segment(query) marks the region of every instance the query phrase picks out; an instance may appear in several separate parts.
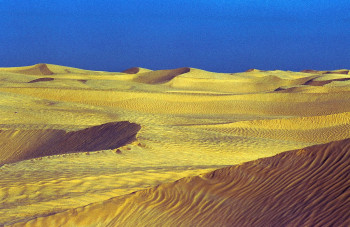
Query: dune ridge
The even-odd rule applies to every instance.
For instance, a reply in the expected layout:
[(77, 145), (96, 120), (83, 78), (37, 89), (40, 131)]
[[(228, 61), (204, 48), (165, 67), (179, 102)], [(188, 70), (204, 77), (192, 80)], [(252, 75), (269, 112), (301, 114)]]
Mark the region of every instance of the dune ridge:
[(131, 74), (136, 74), (140, 73), (151, 72), (152, 70), (147, 69), (139, 67), (132, 67), (127, 69), (123, 71), (122, 72), (122, 73)]
[(206, 130), (250, 137), (269, 138), (279, 139), (311, 143), (323, 143), (343, 139), (350, 138), (350, 112), (345, 112), (343, 113), (317, 116), (303, 117), (298, 117), (279, 119), (270, 119), (246, 121), (241, 121), (233, 123), (223, 124), (200, 125), (192, 126)]
[(134, 67), (127, 69), (121, 72), (124, 72), (122, 73), (132, 74), (136, 74), (140, 72), (140, 68), (138, 67)]
[(54, 73), (48, 68), (47, 64), (41, 63), (35, 65), (34, 66), (26, 67), (23, 69), (15, 70), (14, 72), (23, 74), (32, 75), (53, 75)]
[(303, 85), (317, 86), (321, 86), (331, 83), (335, 81), (349, 81), (350, 79), (350, 78), (338, 78), (340, 79), (326, 80), (320, 81), (312, 80), (308, 81)]
[(330, 71), (322, 71), (310, 69), (305, 69), (307, 70), (303, 70), (300, 72), (306, 73), (321, 74), (349, 74), (350, 72), (350, 71), (346, 69), (342, 69)]
[(108, 123), (80, 130), (79, 131), (67, 132), (63, 130), (52, 129), (32, 130), (4, 130), (0, 131), (0, 144), (2, 148), (0, 159), (0, 164), (3, 164), (41, 157), (49, 155), (70, 153), (75, 152), (96, 151), (101, 150), (114, 149), (132, 141), (141, 127), (137, 124), (124, 121), (125, 122), (116, 122)]
[(150, 84), (156, 84), (165, 83), (180, 75), (187, 73), (191, 71), (191, 69), (187, 67), (185, 67), (183, 68), (174, 69), (168, 70), (161, 70), (143, 73), (141, 74), (132, 81), (143, 83)]
[(200, 176), (184, 178), (175, 182), (161, 185), (157, 187), (137, 192), (126, 196), (114, 198), (98, 204), (94, 204), (45, 217), (41, 217), (25, 223), (17, 223), (12, 226), (42, 226), (46, 225), (75, 226), (205, 226), (348, 226), (350, 222), (350, 215), (348, 209), (350, 205), (350, 183), (348, 179), (350, 172), (350, 139), (329, 143), (281, 153), (272, 157), (257, 160), (217, 170)]

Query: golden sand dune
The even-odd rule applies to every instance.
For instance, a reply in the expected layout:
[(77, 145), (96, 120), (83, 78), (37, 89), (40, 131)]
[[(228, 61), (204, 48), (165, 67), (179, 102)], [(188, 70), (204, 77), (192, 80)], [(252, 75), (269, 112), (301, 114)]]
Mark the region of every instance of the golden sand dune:
[(22, 161), (22, 160), (57, 154), (63, 154), (71, 152), (77, 152), (94, 151), (112, 149), (122, 146), (135, 139), (136, 133), (141, 129), (139, 125), (127, 122), (116, 122), (114, 123), (109, 123), (77, 131), (67, 133), (63, 130), (10, 130), (0, 131), (0, 142), (2, 149), (0, 156), (0, 164)]
[(131, 74), (135, 74), (148, 72), (153, 71), (148, 69), (137, 67), (133, 67), (128, 69), (123, 71), (123, 73)]
[(176, 77), (167, 83), (170, 87), (174, 88), (192, 90), (200, 90), (230, 92), (234, 94), (249, 93), (273, 91), (279, 87), (284, 86), (299, 85), (305, 83), (316, 76), (306, 76), (303, 74), (273, 71), (250, 71), (246, 73), (241, 73), (229, 74), (208, 72), (197, 69), (192, 69), (189, 73)]
[(350, 222), (349, 208), (350, 204), (350, 183), (348, 177), (350, 170), (350, 139), (309, 147), (303, 149), (281, 153), (273, 157), (261, 159), (218, 170), (196, 177), (184, 178), (173, 183), (164, 184), (160, 186), (121, 197), (113, 198), (102, 203), (94, 204), (46, 217), (38, 218), (25, 223), (25, 226), (47, 226), (51, 225), (62, 226), (348, 226)]
[[(210, 175), (185, 179), (173, 184), (165, 184), (185, 177), (194, 176), (221, 168), (278, 154), (284, 151), (299, 149), (303, 147), (349, 138), (350, 84), (348, 70), (296, 72), (276, 70), (272, 71), (252, 70), (240, 73), (218, 73), (192, 68), (153, 71), (141, 68), (132, 68), (123, 72), (112, 72), (94, 71), (49, 64), (11, 68), (0, 68), (0, 142), (2, 146), (0, 173), (0, 225), (37, 220), (37, 226), (48, 226), (39, 222), (40, 218), (56, 213), (67, 214), (62, 220), (85, 225), (98, 223), (102, 226), (118, 215), (126, 226), (132, 226), (136, 216), (145, 218), (146, 224), (157, 215), (145, 201), (145, 213), (141, 214), (137, 207), (124, 203), (126, 199), (138, 203), (140, 194), (157, 192), (158, 188), (136, 193), (136, 197), (131, 196), (121, 197), (130, 193), (159, 185), (160, 192), (171, 191), (169, 187), (179, 190), (175, 185), (194, 180), (190, 187), (203, 187), (203, 194), (195, 192), (189, 195), (195, 196), (193, 212), (202, 212), (205, 217), (202, 221), (188, 218), (184, 209), (175, 217), (173, 211), (189, 204), (187, 200), (174, 198), (174, 207), (163, 206), (163, 214), (173, 218), (164, 224), (181, 223), (182, 217), (185, 226), (192, 221), (201, 224), (212, 224), (219, 215), (214, 211), (211, 215), (212, 206), (217, 207), (224, 219), (231, 218), (230, 214), (221, 210), (221, 206), (237, 207), (241, 202), (233, 203), (231, 198), (217, 197), (227, 189), (231, 194), (230, 173), (226, 181), (215, 177), (211, 188), (207, 185)], [(255, 173), (260, 167), (259, 161), (248, 164), (252, 170), (249, 175), (256, 176), (253, 180), (264, 179), (272, 184), (270, 180)], [(280, 163), (292, 165), (290, 174), (285, 171), (286, 179), (294, 174), (293, 170), (296, 158), (291, 154)], [(260, 217), (242, 213), (241, 221), (248, 220), (259, 224)], [(136, 135), (135, 142), (116, 148), (124, 144), (123, 140)], [(278, 200), (271, 209), (278, 216), (274, 209), (281, 208), (282, 200)], [(276, 192), (273, 187), (267, 194), (282, 193), (276, 181)], [(53, 226), (59, 225), (54, 215), (47, 220), (53, 220)], [(214, 204), (209, 197), (208, 190), (213, 190)], [(288, 215), (295, 210), (291, 204), (291, 210), (283, 209)], [(267, 209), (259, 205), (259, 215)], [(132, 213), (136, 215), (129, 218), (124, 212)], [(312, 205), (299, 205), (306, 209)], [(125, 204), (117, 209), (115, 204)], [(312, 172), (322, 171), (323, 166)], [(187, 193), (188, 185), (182, 189)], [(94, 210), (93, 215), (86, 209)], [(325, 206), (324, 212), (331, 210)], [(105, 208), (97, 204), (106, 204)], [(221, 185), (225, 188), (218, 190)]]
[(191, 69), (189, 68), (177, 68), (179, 69), (167, 70), (161, 70), (144, 73), (139, 74), (133, 81), (142, 83), (153, 84), (165, 83), (182, 74), (190, 72)]
[(36, 65), (27, 67), (23, 67), (18, 69), (10, 70), (13, 72), (22, 74), (33, 75), (50, 75), (54, 74), (47, 66), (46, 64), (38, 64)]
[(242, 121), (228, 124), (204, 125), (196, 126), (197, 128), (237, 135), (252, 137), (269, 138), (296, 141), (310, 143), (323, 143), (336, 140), (350, 138), (350, 112), (345, 112), (345, 113), (321, 116), (303, 117), (298, 117), (282, 119), (264, 120)]
[[(292, 115), (302, 116), (323, 115), (350, 111), (350, 100), (347, 98), (350, 93), (346, 88), (342, 93), (341, 91), (330, 93), (309, 93), (305, 94), (291, 93), (270, 93), (254, 94), (234, 95), (200, 94), (195, 95), (191, 92), (188, 94), (184, 93), (154, 92), (140, 91), (128, 89), (126, 90), (118, 89), (114, 90), (90, 89), (75, 89), (63, 87), (59, 89), (43, 87), (13, 87), (7, 88), (1, 87), (0, 91), (28, 95), (39, 98), (67, 102), (74, 102), (84, 104), (99, 106), (106, 106), (148, 113), (187, 114), (246, 114), (265, 115), (294, 116)], [(54, 82), (53, 80), (46, 83)]]
[(306, 73), (321, 74), (350, 74), (350, 71), (346, 69), (342, 69), (330, 71), (321, 71), (309, 69), (305, 70), (300, 71)]
[(0, 68), (0, 71), (4, 72), (21, 74), (30, 75), (48, 75), (67, 74), (88, 74), (86, 75), (93, 74), (110, 74), (112, 73), (101, 71), (97, 71), (85, 70), (71, 67), (56, 65), (50, 64), (41, 63), (29, 66), (16, 67), (4, 68)]
[(317, 86), (321, 86), (331, 83), (335, 81), (346, 81), (350, 80), (350, 77), (346, 77), (342, 78), (328, 79), (322, 78), (322, 80), (321, 80), (318, 78), (311, 80), (306, 82), (305, 85)]

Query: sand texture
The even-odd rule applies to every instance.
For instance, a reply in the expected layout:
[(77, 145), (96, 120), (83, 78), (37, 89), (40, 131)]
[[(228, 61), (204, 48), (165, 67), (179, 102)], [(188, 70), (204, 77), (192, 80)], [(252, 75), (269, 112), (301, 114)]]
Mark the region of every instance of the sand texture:
[(349, 178), (350, 166), (350, 139), (309, 147), (299, 150), (285, 152), (272, 157), (260, 159), (221, 169), (194, 177), (183, 178), (173, 183), (163, 184), (157, 187), (112, 199), (102, 203), (94, 204), (46, 217), (36, 219), (29, 222), (25, 226), (49, 226), (52, 222), (59, 225), (88, 226), (350, 226), (349, 208), (350, 204)]
[(304, 70), (300, 72), (250, 70), (240, 73), (216, 73), (188, 67), (173, 69), (156, 70), (134, 67), (121, 72), (92, 71), (50, 64), (39, 64), (31, 66), (8, 68), (0, 68), (0, 160), (0, 225), (13, 226), (350, 226), (349, 156), (350, 148), (350, 70), (343, 69), (330, 71)]

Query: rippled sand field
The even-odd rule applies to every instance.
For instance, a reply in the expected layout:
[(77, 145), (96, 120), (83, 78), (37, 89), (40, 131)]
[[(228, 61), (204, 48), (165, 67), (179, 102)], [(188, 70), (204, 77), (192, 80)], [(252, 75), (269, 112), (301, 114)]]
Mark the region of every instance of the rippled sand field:
[(0, 68), (0, 175), (0, 225), (11, 226), (299, 226), (350, 226), (350, 171), (349, 167), (350, 139), (350, 70), (323, 71), (307, 70), (301, 72), (248, 70), (242, 73), (215, 73), (192, 68), (153, 71), (141, 68), (132, 68), (120, 73), (90, 71), (56, 65), (39, 64), (32, 66), (13, 68)]

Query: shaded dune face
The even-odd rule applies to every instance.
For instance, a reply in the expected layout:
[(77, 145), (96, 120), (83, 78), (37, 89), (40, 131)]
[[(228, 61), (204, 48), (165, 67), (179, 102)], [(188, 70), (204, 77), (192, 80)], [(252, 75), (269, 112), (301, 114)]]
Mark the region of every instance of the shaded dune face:
[(303, 149), (285, 152), (272, 157), (260, 159), (242, 164), (217, 170), (201, 176), (184, 178), (173, 183), (164, 184), (154, 188), (137, 192), (126, 196), (114, 198), (103, 203), (94, 204), (46, 217), (38, 218), (28, 222), (25, 226), (46, 226), (53, 223), (57, 226), (196, 226), (350, 226), (349, 210), (350, 202), (350, 139), (325, 144), (312, 146)]
[(41, 63), (22, 70), (17, 70), (16, 73), (19, 73), (29, 75), (50, 75), (54, 74), (48, 67), (46, 64)]
[(185, 67), (183, 68), (174, 69), (168, 70), (161, 70), (150, 72), (140, 74), (138, 77), (133, 80), (133, 81), (141, 83), (152, 84), (158, 84), (165, 83), (171, 80), (177, 76), (187, 73), (191, 71), (191, 69), (187, 67)]
[(349, 74), (349, 70), (341, 70), (337, 71), (329, 71), (324, 74)]
[[(314, 77), (307, 77), (297, 80), (302, 83), (296, 84), (295, 85), (317, 86), (321, 87), (322, 86), (329, 84), (333, 82), (349, 81), (350, 79), (350, 78), (341, 78), (326, 80), (316, 80), (320, 78), (320, 76), (316, 76)], [(282, 87), (278, 87), (278, 88), (274, 90), (274, 92), (287, 93), (299, 92), (300, 91), (298, 87), (292, 87), (286, 88)], [(330, 74), (328, 73), (323, 73), (326, 74)], [(338, 73), (337, 73), (335, 74), (340, 74)], [(333, 74), (332, 72), (331, 74)]]
[(327, 71), (321, 71), (309, 69), (305, 69), (307, 70), (303, 70), (300, 72), (307, 73), (322, 74), (349, 74), (349, 70), (343, 70)]
[(130, 68), (126, 70), (123, 71), (123, 73), (132, 74), (137, 74), (140, 70), (140, 68), (138, 67), (134, 67)]
[(53, 78), (37, 78), (39, 79), (32, 80), (27, 83), (31, 83), (42, 82), (48, 81), (52, 81), (55, 79)]
[(338, 79), (328, 80), (323, 81), (319, 81), (311, 80), (307, 81), (304, 85), (317, 86), (322, 86), (330, 83), (334, 81), (346, 81), (350, 80), (350, 78), (342, 78)]
[(305, 69), (307, 70), (303, 70), (300, 72), (307, 73), (320, 73), (321, 71), (309, 69)]
[(265, 72), (263, 70), (255, 69), (254, 68), (246, 70), (246, 72)]
[(137, 133), (141, 127), (137, 124), (125, 122), (114, 122), (96, 126), (77, 131), (69, 132), (68, 133), (63, 130), (57, 130), (53, 129), (45, 130), (8, 130), (0, 131), (0, 145), (2, 148), (0, 155), (0, 164), (15, 162), (49, 155), (61, 154), (77, 152), (96, 151), (101, 150), (114, 149), (124, 145), (134, 140)]

